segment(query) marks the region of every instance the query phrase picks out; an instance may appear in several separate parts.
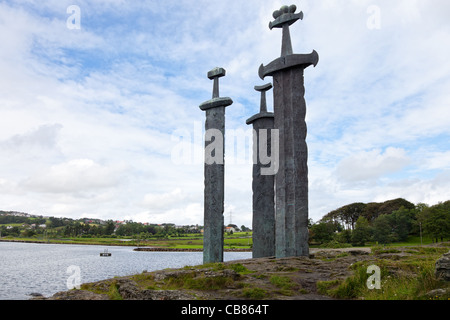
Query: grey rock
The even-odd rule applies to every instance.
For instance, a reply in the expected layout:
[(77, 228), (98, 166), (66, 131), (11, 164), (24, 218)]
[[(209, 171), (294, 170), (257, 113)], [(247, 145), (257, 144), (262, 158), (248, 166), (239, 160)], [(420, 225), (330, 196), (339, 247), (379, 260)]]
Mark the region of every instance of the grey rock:
[(234, 281), (238, 280), (240, 278), (240, 274), (233, 270), (225, 269), (226, 270), (218, 271), (207, 271), (203, 273), (204, 276), (208, 278), (223, 277), (230, 277)]
[(435, 266), (435, 274), (437, 278), (447, 281), (450, 281), (450, 251), (449, 251), (436, 261)]
[(354, 249), (356, 250), (351, 250), (347, 251), (352, 255), (354, 256), (361, 255), (367, 255), (370, 253), (364, 250), (358, 250)]
[(35, 292), (31, 293), (30, 292), (29, 296), (36, 297), (43, 297), (43, 294), (39, 293), (33, 293)]
[(47, 300), (110, 300), (108, 296), (104, 294), (97, 294), (90, 291), (80, 290), (71, 290), (69, 291), (63, 292), (59, 292), (55, 294), (51, 297), (46, 299)]
[(192, 300), (195, 298), (194, 296), (182, 291), (178, 290), (142, 290), (142, 295), (140, 300)]
[[(116, 284), (119, 293), (124, 300), (189, 300), (193, 298), (193, 296), (185, 292), (177, 290), (152, 290), (146, 289), (142, 290), (137, 286), (136, 282), (129, 279), (121, 279), (116, 282)], [(175, 273), (171, 274), (167, 274), (166, 276), (175, 276)]]
[(124, 300), (142, 300), (142, 293), (137, 286), (136, 282), (133, 281), (128, 279), (121, 279), (116, 281), (117, 290)]
[(426, 298), (431, 299), (441, 298), (450, 295), (450, 287), (446, 287), (448, 288), (442, 288), (433, 290), (426, 293), (425, 296)]
[(178, 270), (176, 271), (158, 271), (153, 273), (155, 282), (156, 281), (162, 281), (167, 279), (168, 278), (177, 278), (181, 276), (183, 276), (187, 274), (191, 274), (196, 271), (188, 270)]

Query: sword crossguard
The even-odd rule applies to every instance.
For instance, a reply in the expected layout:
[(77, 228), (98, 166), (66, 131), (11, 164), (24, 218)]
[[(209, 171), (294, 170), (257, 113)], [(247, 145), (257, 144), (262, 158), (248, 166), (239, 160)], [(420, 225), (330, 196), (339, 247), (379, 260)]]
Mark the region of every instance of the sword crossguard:
[(204, 111), (214, 108), (221, 107), (226, 107), (232, 104), (233, 100), (227, 96), (223, 98), (219, 97), (219, 78), (226, 76), (226, 71), (224, 68), (216, 67), (207, 73), (207, 76), (209, 79), (214, 81), (213, 88), (212, 99), (205, 102), (200, 105), (200, 109)]

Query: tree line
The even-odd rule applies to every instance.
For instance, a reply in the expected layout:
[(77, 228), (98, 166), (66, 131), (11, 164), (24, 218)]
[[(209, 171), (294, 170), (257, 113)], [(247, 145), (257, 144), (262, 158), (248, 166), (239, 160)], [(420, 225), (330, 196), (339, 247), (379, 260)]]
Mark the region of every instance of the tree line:
[(404, 241), (410, 236), (426, 236), (437, 242), (450, 239), (450, 200), (431, 206), (421, 203), (416, 205), (404, 199), (400, 198), (380, 203), (354, 203), (341, 207), (326, 214), (319, 222), (310, 225), (310, 236), (311, 242), (321, 244), (333, 242), (340, 244), (348, 243), (356, 246), (365, 244), (369, 242), (377, 242), (381, 244)]
[[(177, 227), (173, 224), (164, 224), (160, 225), (152, 224), (146, 224), (130, 221), (119, 224), (112, 220), (102, 221), (98, 219), (80, 219), (76, 220), (68, 218), (59, 218), (53, 217), (45, 218), (37, 216), (29, 217), (0, 214), (0, 236), (27, 237), (39, 236), (44, 235), (48, 237), (83, 237), (87, 238), (92, 237), (133, 237), (137, 235), (141, 238), (158, 237), (164, 238), (172, 236), (180, 236), (192, 233), (199, 233), (200, 231), (194, 227), (189, 226)], [(15, 225), (16, 226), (8, 227), (6, 225)], [(45, 224), (45, 227), (39, 227)]]

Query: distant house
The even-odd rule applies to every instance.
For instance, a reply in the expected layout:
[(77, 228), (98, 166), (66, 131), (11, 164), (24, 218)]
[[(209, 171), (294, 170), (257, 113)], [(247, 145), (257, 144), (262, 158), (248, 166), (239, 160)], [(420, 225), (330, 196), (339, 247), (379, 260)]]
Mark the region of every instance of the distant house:
[(233, 227), (227, 226), (229, 227), (225, 227), (225, 232), (230, 233), (235, 233), (236, 231), (234, 227)]

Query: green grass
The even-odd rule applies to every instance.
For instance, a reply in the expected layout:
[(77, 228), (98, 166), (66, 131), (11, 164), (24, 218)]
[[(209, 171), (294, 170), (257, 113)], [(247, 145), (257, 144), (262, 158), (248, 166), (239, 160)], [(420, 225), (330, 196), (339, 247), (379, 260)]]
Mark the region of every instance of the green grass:
[[(66, 244), (75, 244), (107, 245), (128, 246), (138, 246), (143, 247), (147, 246), (156, 247), (180, 249), (203, 249), (203, 237), (197, 233), (196, 235), (192, 235), (176, 237), (172, 237), (168, 239), (159, 239), (155, 238), (135, 240), (128, 237), (131, 241), (122, 241), (118, 238), (102, 238), (98, 237), (90, 238), (68, 237), (62, 238), (54, 238), (44, 239), (43, 236), (36, 236), (31, 238), (13, 237), (5, 237), (8, 239), (21, 241), (38, 242), (44, 242)], [(224, 242), (224, 248), (227, 249), (235, 248), (242, 249), (251, 249), (252, 244), (251, 233), (243, 232), (239, 232), (232, 235), (225, 235)]]
[[(203, 249), (203, 236), (200, 234), (189, 234), (181, 236), (171, 236), (163, 239), (154, 237), (146, 239), (135, 240), (130, 237), (122, 237), (133, 241), (121, 241), (117, 238), (88, 238), (68, 237), (56, 239), (51, 238), (47, 240), (41, 235), (30, 238), (23, 238), (5, 237), (13, 240), (58, 243), (68, 243), (106, 245), (135, 246), (139, 246), (143, 247), (147, 246), (180, 249)], [(252, 237), (252, 232), (236, 232), (236, 233), (224, 235), (224, 249), (251, 249), (253, 244)], [(402, 242), (386, 244), (382, 247), (421, 246), (421, 239), (417, 236), (410, 236), (406, 241)], [(311, 245), (310, 248), (325, 247), (351, 247), (350, 244), (336, 244), (326, 244), (321, 246)], [(432, 243), (432, 239), (427, 237), (423, 237), (422, 242), (424, 245)], [(367, 243), (365, 247), (377, 246), (377, 243)]]
[(112, 300), (123, 300), (123, 298), (119, 292), (118, 290), (118, 286), (116, 280), (112, 280), (110, 283), (100, 288), (95, 287), (95, 283), (90, 283), (82, 284), (81, 286), (81, 290), (86, 290), (99, 294), (105, 294)]
[[(417, 246), (431, 244), (433, 243), (432, 238), (423, 235), (422, 242), (420, 236), (409, 236), (405, 241), (386, 244), (382, 246), (389, 247), (396, 247), (413, 246)], [(354, 247), (348, 243), (340, 243), (336, 241), (330, 241), (329, 243), (325, 243), (320, 245), (318, 244), (311, 244), (309, 248), (339, 248)], [(376, 246), (379, 244), (375, 242), (368, 242), (363, 246), (357, 246), (360, 247), (369, 247)]]
[(252, 271), (247, 268), (241, 264), (239, 263), (235, 263), (237, 264), (232, 264), (228, 266), (228, 267), (241, 275), (244, 275), (253, 273), (256, 271)]
[(187, 272), (180, 273), (175, 276), (168, 277), (161, 281), (155, 281), (153, 274), (138, 274), (133, 276), (132, 279), (138, 283), (142, 288), (156, 290), (174, 290), (181, 289), (204, 290), (219, 290), (231, 285), (238, 285), (232, 275), (216, 275), (212, 277), (203, 275), (198, 272), (198, 269), (208, 269), (216, 272), (228, 269), (233, 270), (241, 275), (249, 274), (254, 272), (239, 263), (232, 264), (216, 263), (207, 264), (196, 266), (186, 266), (182, 269)]
[(222, 289), (227, 286), (233, 283), (234, 281), (231, 277), (227, 276), (203, 277), (196, 277), (195, 271), (191, 273), (187, 273), (182, 276), (173, 277), (169, 277), (164, 286), (165, 289), (171, 289), (169, 290), (180, 289), (209, 290), (217, 290)]
[[(344, 280), (318, 281), (317, 286), (318, 292), (339, 299), (391, 300), (415, 300), (430, 299), (426, 294), (431, 291), (437, 289), (442, 288), (449, 285), (435, 277), (435, 261), (450, 249), (447, 247), (410, 247), (404, 252), (412, 254), (397, 259), (379, 258), (376, 255), (388, 253), (400, 253), (398, 249), (390, 247), (384, 247), (378, 246), (372, 250), (375, 258), (373, 260), (355, 263), (352, 267), (353, 275)], [(366, 272), (369, 265), (375, 265), (380, 267), (381, 275), (381, 289), (369, 289), (367, 286), (367, 280), (370, 275)], [(436, 298), (446, 300), (450, 297), (448, 294)]]
[[(411, 246), (420, 246), (421, 244), (421, 240), (419, 236), (409, 236), (406, 241), (401, 242), (391, 243), (387, 244), (386, 246), (398, 247)], [(422, 243), (423, 245), (432, 244), (433, 242), (431, 238), (425, 236), (425, 237), (422, 238)]]
[(204, 276), (199, 276), (195, 271), (182, 273), (176, 276), (168, 277), (161, 281), (155, 281), (154, 276), (145, 274), (134, 275), (132, 279), (138, 283), (140, 287), (147, 289), (158, 290), (172, 290), (187, 289), (207, 291), (210, 290), (217, 290), (222, 289), (234, 283), (234, 281), (231, 276), (216, 276), (212, 277)]
[(123, 300), (123, 299), (118, 290), (118, 287), (116, 283), (114, 282), (112, 283), (111, 284), (109, 290), (107, 293), (107, 294), (111, 300)]
[(272, 275), (269, 280), (271, 284), (275, 285), (279, 289), (277, 292), (283, 295), (290, 296), (294, 294), (294, 293), (293, 289), (298, 286), (297, 285), (292, 279), (286, 276)]
[(268, 293), (267, 291), (261, 288), (244, 288), (242, 291), (242, 295), (246, 298), (250, 299), (259, 300), (264, 299), (266, 296), (267, 298)]

